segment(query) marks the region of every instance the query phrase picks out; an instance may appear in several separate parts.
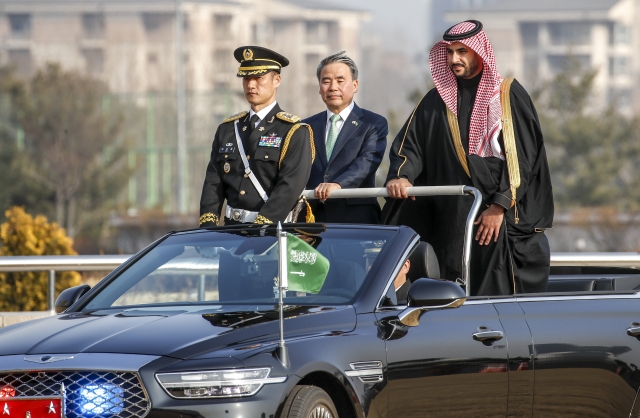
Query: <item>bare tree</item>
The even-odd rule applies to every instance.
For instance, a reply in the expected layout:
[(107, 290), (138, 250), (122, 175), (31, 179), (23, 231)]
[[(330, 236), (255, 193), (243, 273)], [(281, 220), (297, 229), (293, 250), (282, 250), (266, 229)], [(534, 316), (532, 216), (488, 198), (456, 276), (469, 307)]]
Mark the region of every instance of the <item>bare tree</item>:
[(58, 64), (48, 64), (27, 83), (26, 91), (17, 102), (19, 122), (26, 134), (26, 150), (23, 169), (29, 177), (53, 192), (55, 199), (55, 219), (72, 238), (82, 229), (104, 219), (108, 210), (113, 207), (118, 194), (131, 174), (126, 161), (127, 142), (123, 135), (124, 111), (117, 101), (110, 96), (107, 87), (101, 82), (73, 71), (63, 71)]

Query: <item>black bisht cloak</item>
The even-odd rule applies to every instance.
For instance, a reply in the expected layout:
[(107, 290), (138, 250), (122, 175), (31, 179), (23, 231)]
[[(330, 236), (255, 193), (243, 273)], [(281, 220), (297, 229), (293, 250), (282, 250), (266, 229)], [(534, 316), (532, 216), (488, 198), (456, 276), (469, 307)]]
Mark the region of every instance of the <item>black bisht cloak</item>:
[[(552, 189), (543, 138), (536, 110), (528, 94), (515, 79), (511, 87), (510, 96), (521, 183), (516, 192), (516, 205), (505, 212), (505, 220), (497, 243), (482, 247), (474, 240), (472, 245), (470, 278), (472, 295), (501, 295), (544, 291), (548, 280), (550, 261), (550, 250), (544, 230), (552, 227), (554, 209)], [(507, 163), (495, 157), (483, 158), (476, 155), (467, 155), (471, 179), (465, 172), (456, 154), (447, 118), (446, 106), (435, 87), (420, 102), (395, 139), (390, 151), (390, 165), (387, 181), (397, 178), (405, 178), (415, 186), (464, 185), (476, 187), (483, 195), (482, 211), (491, 203), (493, 195), (499, 191)], [(442, 278), (453, 280), (461, 276), (465, 222), (473, 201), (471, 196), (440, 196), (401, 200), (387, 199), (383, 212), (383, 223), (408, 225), (420, 234), (422, 240), (428, 242), (433, 246), (439, 261)], [(517, 207), (518, 223), (514, 220)]]

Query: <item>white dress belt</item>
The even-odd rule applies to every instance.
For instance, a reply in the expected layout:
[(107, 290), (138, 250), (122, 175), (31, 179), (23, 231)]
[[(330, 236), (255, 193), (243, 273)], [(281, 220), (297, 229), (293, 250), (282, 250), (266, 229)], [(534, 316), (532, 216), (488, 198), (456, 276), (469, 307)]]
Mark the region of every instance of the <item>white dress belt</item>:
[(239, 222), (244, 223), (253, 223), (258, 216), (259, 212), (233, 208), (228, 205), (226, 207), (225, 216), (229, 219)]

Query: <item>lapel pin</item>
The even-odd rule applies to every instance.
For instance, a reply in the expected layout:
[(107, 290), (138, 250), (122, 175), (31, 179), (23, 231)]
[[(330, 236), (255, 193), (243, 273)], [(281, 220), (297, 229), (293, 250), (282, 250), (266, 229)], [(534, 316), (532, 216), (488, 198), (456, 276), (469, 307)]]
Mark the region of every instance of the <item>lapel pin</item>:
[(352, 120), (353, 125), (358, 126), (358, 122), (354, 120), (353, 122)]
[(274, 121), (275, 116), (271, 116), (273, 117), (267, 122), (269, 123), (273, 123)]
[(263, 127), (261, 127), (257, 129), (261, 132), (262, 132), (266, 129)]
[(244, 126), (242, 129), (243, 132), (247, 130), (247, 126)]

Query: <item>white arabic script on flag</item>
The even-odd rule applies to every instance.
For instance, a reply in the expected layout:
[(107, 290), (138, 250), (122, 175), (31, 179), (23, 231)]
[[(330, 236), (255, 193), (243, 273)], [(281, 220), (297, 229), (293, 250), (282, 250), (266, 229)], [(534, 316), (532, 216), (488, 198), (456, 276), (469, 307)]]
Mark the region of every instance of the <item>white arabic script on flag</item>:
[(315, 264), (317, 258), (317, 254), (312, 252), (306, 251), (294, 250), (290, 250), (290, 262), (294, 263)]

